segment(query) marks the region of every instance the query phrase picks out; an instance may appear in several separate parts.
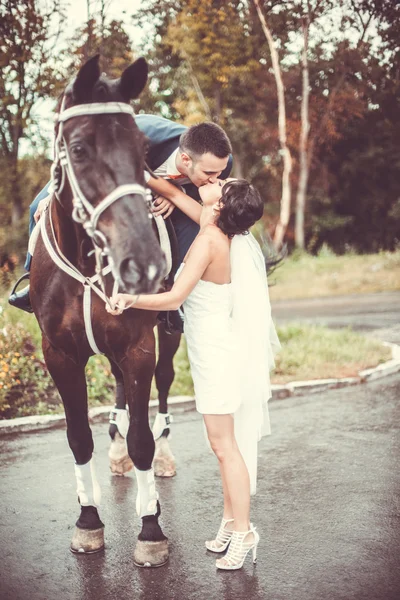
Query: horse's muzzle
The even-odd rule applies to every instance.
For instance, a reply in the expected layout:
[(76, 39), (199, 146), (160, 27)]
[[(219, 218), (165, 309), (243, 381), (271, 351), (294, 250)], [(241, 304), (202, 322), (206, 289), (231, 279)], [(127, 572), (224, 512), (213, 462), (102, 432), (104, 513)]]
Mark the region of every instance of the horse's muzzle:
[(166, 276), (166, 268), (165, 261), (163, 258), (160, 265), (150, 262), (143, 266), (139, 265), (133, 257), (127, 257), (121, 261), (119, 268), (120, 274), (120, 278), (125, 288), (128, 293), (156, 293), (159, 289), (161, 280)]

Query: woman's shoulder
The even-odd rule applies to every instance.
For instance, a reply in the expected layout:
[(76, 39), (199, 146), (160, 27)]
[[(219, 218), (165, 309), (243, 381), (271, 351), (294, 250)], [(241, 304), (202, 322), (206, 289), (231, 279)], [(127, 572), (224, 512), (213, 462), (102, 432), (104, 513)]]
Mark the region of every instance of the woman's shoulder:
[(230, 241), (228, 237), (224, 234), (220, 228), (214, 224), (209, 224), (201, 230), (200, 235), (207, 236), (211, 243), (225, 244), (229, 245)]
[(229, 252), (230, 246), (230, 241), (216, 226), (206, 226), (197, 235), (190, 251), (190, 255), (194, 251), (196, 252), (194, 253), (201, 252), (202, 254), (207, 253), (211, 260), (216, 256), (220, 256), (225, 251)]
[(229, 250), (230, 245), (230, 241), (227, 237), (219, 228), (214, 225), (208, 225), (200, 232), (198, 237), (202, 236), (203, 243), (207, 245), (212, 255), (218, 254), (225, 249)]

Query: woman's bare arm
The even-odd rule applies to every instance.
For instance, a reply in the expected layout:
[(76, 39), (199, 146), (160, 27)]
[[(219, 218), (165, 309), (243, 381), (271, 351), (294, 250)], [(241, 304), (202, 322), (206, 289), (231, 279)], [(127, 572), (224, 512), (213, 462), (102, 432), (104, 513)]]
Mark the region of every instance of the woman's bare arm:
[(162, 178), (156, 178), (150, 177), (147, 184), (153, 192), (171, 202), (191, 219), (197, 223), (199, 223), (202, 209), (200, 204), (179, 189), (168, 181)]
[(144, 295), (118, 294), (112, 298), (112, 302), (116, 306), (116, 310), (106, 309), (113, 314), (121, 314), (122, 310), (129, 307), (146, 310), (177, 310), (183, 303), (200, 279), (210, 263), (212, 259), (212, 243), (208, 235), (199, 235), (194, 242), (185, 266), (170, 291), (165, 293)]

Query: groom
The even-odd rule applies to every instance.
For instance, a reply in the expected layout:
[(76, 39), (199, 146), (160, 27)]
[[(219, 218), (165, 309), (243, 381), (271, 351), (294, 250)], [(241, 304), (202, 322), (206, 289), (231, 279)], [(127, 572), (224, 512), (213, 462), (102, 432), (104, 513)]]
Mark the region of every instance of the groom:
[[(188, 127), (157, 116), (144, 114), (135, 116), (136, 124), (149, 140), (148, 154), (146, 158), (148, 166), (158, 176), (172, 181), (182, 187), (185, 193), (196, 200), (200, 200), (197, 188), (209, 182), (215, 182), (217, 178), (227, 179), (232, 167), (231, 145), (228, 137), (221, 127), (211, 121)], [(158, 207), (158, 213), (169, 215), (174, 226), (178, 243), (180, 263), (199, 231), (199, 226), (191, 220), (181, 211), (173, 206), (171, 202), (164, 198)], [(29, 233), (30, 235), (50, 194), (48, 183), (31, 204), (30, 211)], [(27, 312), (32, 312), (29, 295), (29, 285), (20, 292), (12, 294), (9, 299), (10, 304)], [(29, 272), (32, 258), (28, 252), (25, 268)]]

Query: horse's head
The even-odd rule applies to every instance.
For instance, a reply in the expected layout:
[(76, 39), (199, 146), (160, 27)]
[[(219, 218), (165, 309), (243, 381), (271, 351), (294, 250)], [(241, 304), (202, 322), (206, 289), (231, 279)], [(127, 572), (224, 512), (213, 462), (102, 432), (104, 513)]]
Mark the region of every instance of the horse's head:
[(144, 173), (145, 138), (136, 125), (129, 102), (140, 94), (147, 82), (147, 63), (142, 57), (127, 68), (119, 79), (111, 80), (100, 74), (98, 57), (93, 57), (81, 68), (76, 78), (67, 88), (62, 99), (56, 130), (56, 192), (65, 210), (76, 221), (82, 223), (95, 246), (99, 258), (101, 250), (109, 256), (114, 276), (127, 291), (133, 293), (151, 293), (157, 291), (161, 280), (165, 275), (165, 260), (152, 227), (148, 199), (145, 188)]

